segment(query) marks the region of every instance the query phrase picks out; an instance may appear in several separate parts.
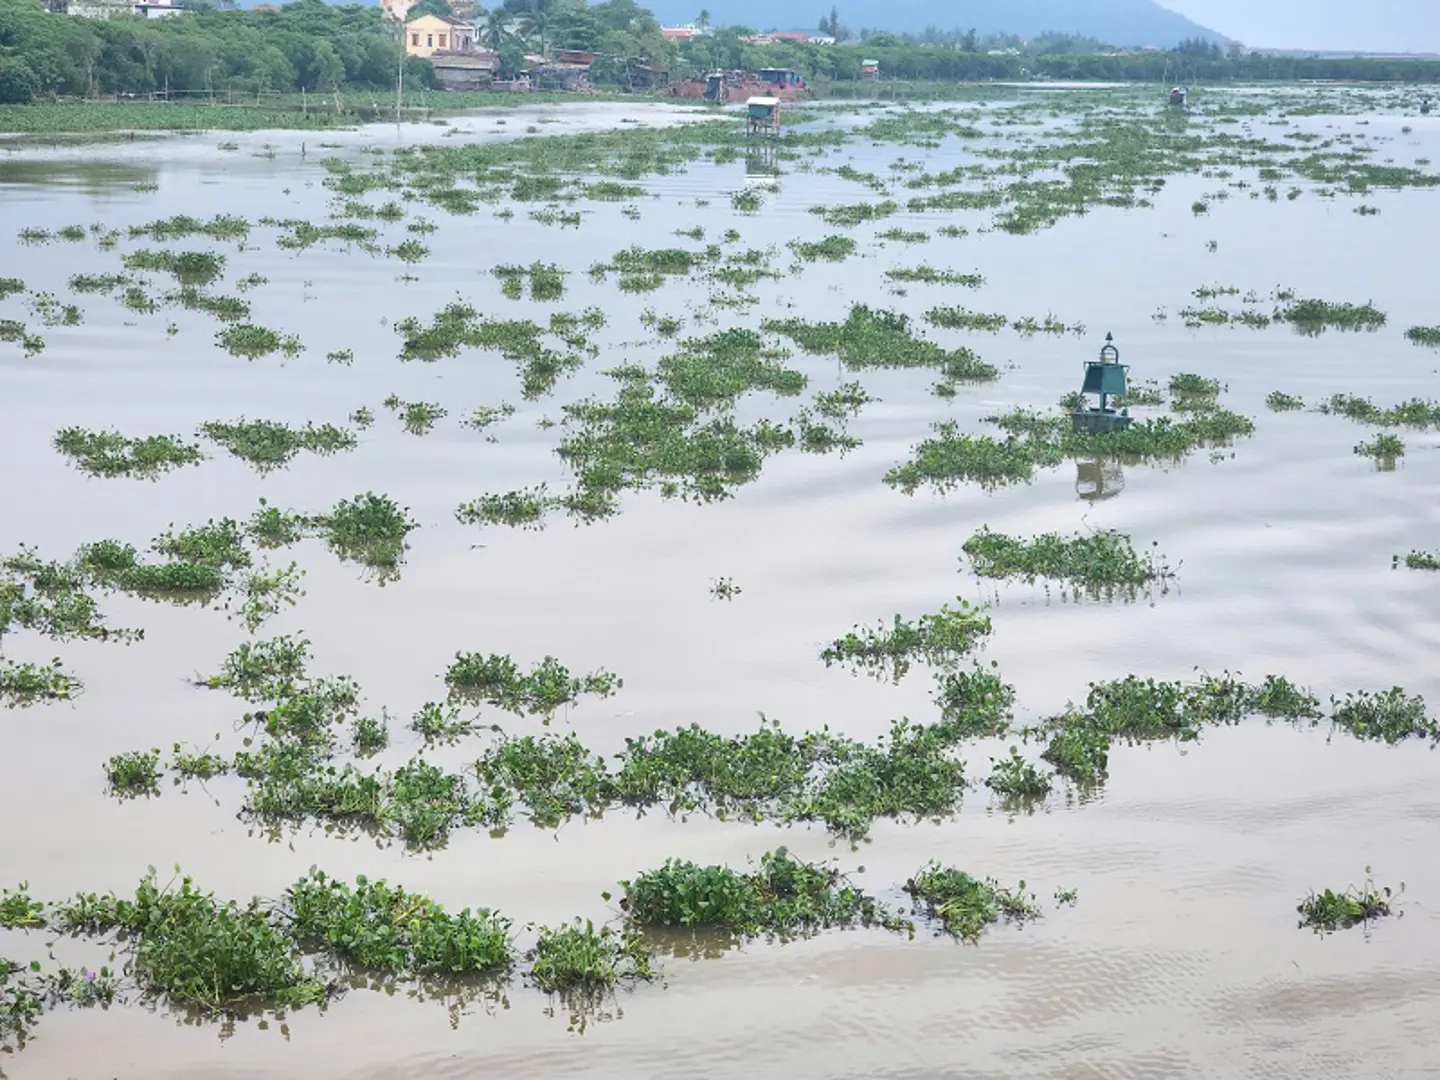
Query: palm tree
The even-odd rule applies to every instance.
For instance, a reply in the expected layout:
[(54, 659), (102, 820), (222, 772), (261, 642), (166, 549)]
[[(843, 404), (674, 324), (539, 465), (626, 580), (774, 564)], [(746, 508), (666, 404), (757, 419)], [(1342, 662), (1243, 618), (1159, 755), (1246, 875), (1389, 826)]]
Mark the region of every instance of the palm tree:
[(530, 33), (538, 34), (539, 40), (539, 54), (543, 57), (546, 52), (546, 36), (551, 16), (555, 8), (556, 0), (529, 0), (529, 11), (524, 15), (524, 19)]
[(515, 36), (509, 27), (509, 16), (502, 10), (497, 8), (489, 11), (479, 29), (479, 41), (482, 46), (498, 55), (504, 47), (515, 41)]
[(708, 9), (701, 9), (698, 16), (697, 23), (697, 27), (702, 30), (708, 29), (710, 24), (711, 16)]

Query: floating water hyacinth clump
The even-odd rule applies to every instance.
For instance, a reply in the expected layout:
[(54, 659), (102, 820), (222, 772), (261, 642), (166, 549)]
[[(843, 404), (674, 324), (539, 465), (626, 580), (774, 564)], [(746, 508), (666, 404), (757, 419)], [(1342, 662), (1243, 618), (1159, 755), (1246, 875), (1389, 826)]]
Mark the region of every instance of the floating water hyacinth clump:
[(54, 437), (54, 447), (74, 462), (78, 468), (90, 475), (100, 477), (131, 477), (152, 480), (169, 471), (203, 461), (205, 456), (199, 445), (184, 442), (178, 435), (158, 435), (139, 438), (127, 437), (116, 431), (91, 431), (76, 427), (61, 429)]
[(811, 936), (825, 929), (871, 926), (904, 931), (913, 929), (907, 920), (855, 886), (850, 879), (831, 866), (802, 862), (783, 847), (764, 854), (750, 874), (719, 865), (705, 866), (676, 858), (620, 884), (624, 890), (622, 904), (628, 921), (638, 927), (720, 931), (742, 939), (756, 937), (787, 939)]
[(0, 703), (9, 708), (24, 708), (39, 702), (68, 701), (79, 695), (82, 689), (81, 681), (64, 670), (61, 661), (57, 658), (47, 664), (13, 661), (0, 657)]
[[(1359, 926), (1368, 929), (1371, 923), (1392, 914), (1395, 892), (1389, 887), (1377, 887), (1373, 878), (1373, 871), (1367, 865), (1364, 884), (1338, 891), (1328, 888), (1319, 893), (1311, 891), (1296, 908), (1300, 915), (1299, 926), (1323, 934)], [(1398, 891), (1404, 892), (1403, 882)]]
[(1280, 391), (1272, 391), (1267, 395), (1266, 402), (1267, 407), (1273, 411), (1280, 412), (1300, 410), (1304, 408), (1304, 401), (1300, 397), (1287, 394)]
[(992, 624), (989, 616), (958, 599), (954, 608), (944, 604), (939, 612), (923, 615), (913, 622), (896, 615), (888, 626), (883, 622), (874, 628), (858, 626), (826, 647), (820, 654), (827, 666), (839, 663), (881, 678), (902, 679), (914, 662), (922, 661), (934, 667), (951, 665), (975, 648), (991, 632)]
[(303, 450), (322, 455), (328, 455), (354, 448), (357, 444), (354, 433), (330, 424), (316, 425), (308, 422), (304, 427), (294, 427), (278, 421), (258, 420), (252, 421), (242, 418), (232, 422), (209, 422), (201, 426), (200, 433), (262, 472), (284, 467)]
[(1004, 919), (1018, 923), (1039, 917), (1041, 913), (1032, 894), (1028, 892), (1024, 880), (1013, 889), (1005, 888), (992, 879), (981, 880), (955, 868), (932, 863), (920, 869), (905, 885), (905, 891), (911, 895), (917, 911), (938, 922), (943, 931), (963, 941), (974, 942), (986, 928)]
[(602, 668), (583, 676), (572, 676), (569, 670), (553, 657), (547, 656), (525, 674), (509, 655), (458, 653), (445, 675), (445, 682), (457, 700), (488, 703), (517, 714), (548, 716), (563, 706), (578, 704), (582, 696), (609, 697), (623, 687), (623, 680)]
[(1108, 530), (1066, 538), (1052, 532), (1024, 540), (991, 531), (987, 525), (965, 542), (962, 549), (978, 577), (996, 579), (1020, 579), (1030, 583), (1043, 579), (1069, 584), (1091, 596), (1137, 595), (1138, 591), (1156, 586), (1163, 589), (1176, 575), (1155, 547), (1143, 555), (1136, 552), (1128, 536)]
[(1440, 557), (1433, 553), (1422, 551), (1413, 551), (1402, 557), (1398, 555), (1393, 557), (1392, 564), (1397, 566), (1403, 563), (1408, 569), (1425, 570), (1440, 570)]
[(1400, 437), (1391, 433), (1382, 433), (1355, 446), (1353, 452), (1358, 455), (1372, 458), (1377, 469), (1383, 471), (1393, 471), (1398, 459), (1405, 455), (1405, 443)]

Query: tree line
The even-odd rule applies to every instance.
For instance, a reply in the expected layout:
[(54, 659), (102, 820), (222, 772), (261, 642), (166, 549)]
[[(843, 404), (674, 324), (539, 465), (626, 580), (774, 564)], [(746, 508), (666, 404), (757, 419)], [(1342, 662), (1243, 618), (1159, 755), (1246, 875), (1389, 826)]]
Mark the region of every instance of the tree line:
[[(1365, 80), (1411, 82), (1440, 82), (1440, 62), (1228, 54), (1196, 40), (1175, 51), (1119, 55), (1096, 51), (1099, 44), (1059, 34), (1030, 42), (1031, 50), (994, 55), (972, 32), (928, 33), (918, 38), (868, 32), (862, 45), (826, 46), (790, 42), (759, 46), (746, 43), (754, 31), (744, 27), (719, 28), (677, 43), (666, 38), (652, 14), (633, 0), (613, 0), (591, 5), (581, 0), (506, 0), (487, 12), (458, 0), (424, 0), (411, 16), (426, 12), (463, 14), (478, 24), (480, 43), (500, 54), (502, 75), (514, 74), (529, 53), (578, 48), (597, 55), (591, 78), (599, 84), (629, 85), (625, 72), (637, 62), (665, 70), (676, 78), (718, 69), (794, 68), (814, 82), (858, 80), (863, 59), (879, 59), (883, 77), (936, 82), (1037, 78), (1132, 81)], [(320, 0), (296, 0), (276, 10), (219, 10), (205, 0), (184, 0), (189, 12), (155, 21), (136, 17), (84, 18), (47, 11), (38, 0), (0, 0), (0, 103), (25, 102), (39, 97), (208, 92), (216, 95), (262, 91), (326, 93), (341, 88), (392, 87), (401, 58), (398, 37), (376, 7), (332, 6)], [(435, 85), (429, 61), (408, 57), (405, 78), (410, 85)], [(846, 34), (834, 7), (823, 23), (837, 38)]]

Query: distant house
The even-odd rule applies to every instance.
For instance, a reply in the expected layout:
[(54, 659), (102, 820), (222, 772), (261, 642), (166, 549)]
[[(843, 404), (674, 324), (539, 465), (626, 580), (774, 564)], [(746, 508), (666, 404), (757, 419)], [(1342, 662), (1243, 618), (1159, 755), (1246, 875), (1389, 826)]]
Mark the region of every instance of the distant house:
[(661, 33), (666, 39), (681, 41), (686, 41), (702, 35), (706, 32), (693, 25), (679, 27), (661, 27)]
[(590, 67), (596, 59), (596, 54), (585, 50), (573, 49), (560, 49), (555, 51), (555, 61), (560, 64)]
[(773, 31), (741, 39), (747, 44), (756, 45), (766, 45), (778, 43), (796, 43), (832, 46), (837, 44), (837, 39), (832, 36), (803, 31)]
[(474, 28), (462, 20), (436, 15), (424, 15), (404, 24), (406, 54), (429, 58), (438, 53), (470, 53), (474, 51)]
[(144, 2), (135, 3), (133, 7), (134, 13), (148, 19), (162, 18), (182, 14), (185, 9), (167, 0), (144, 0)]
[(153, 19), (166, 17), (185, 13), (185, 9), (167, 0), (96, 0), (50, 0), (46, 4), (47, 10), (87, 18), (105, 18), (124, 15)]
[(872, 59), (863, 59), (861, 67), (861, 78), (874, 80), (879, 78), (880, 74), (880, 64), (878, 60)]
[(487, 87), (495, 80), (499, 67), (499, 58), (497, 53), (482, 48), (466, 52), (435, 53), (429, 58), (437, 81), (443, 88), (454, 90), (473, 90)]

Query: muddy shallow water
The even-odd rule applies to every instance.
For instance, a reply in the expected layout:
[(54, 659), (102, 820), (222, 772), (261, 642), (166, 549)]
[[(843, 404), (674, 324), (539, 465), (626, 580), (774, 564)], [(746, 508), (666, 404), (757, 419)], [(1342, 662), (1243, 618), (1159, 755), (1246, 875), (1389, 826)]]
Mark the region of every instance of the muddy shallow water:
[[(632, 242), (660, 248), (693, 224), (756, 248), (834, 233), (807, 209), (875, 196), (810, 164), (883, 172), (899, 156), (947, 169), (956, 155), (859, 141), (828, 157), (783, 159), (781, 182), (755, 215), (732, 211), (729, 197), (747, 184), (743, 160), (645, 180), (638, 222), (614, 204), (584, 203), (580, 229), (492, 217), (435, 214), (430, 256), (413, 267), (324, 244), (295, 255), (258, 230), (246, 246), (183, 241), (228, 252), (227, 280), (258, 271), (253, 321), (302, 336), (301, 358), (240, 361), (213, 347), (214, 321), (186, 310), (139, 317), (100, 297), (82, 297), (83, 326), (48, 330), (38, 357), (0, 344), (0, 551), (31, 543), (52, 558), (107, 535), (143, 546), (162, 530), (273, 505), (317, 510), (365, 489), (392, 494), (419, 522), (400, 580), (377, 587), (312, 540), (295, 547), (308, 595), (263, 630), (310, 637), (314, 672), (355, 674), (371, 709), (403, 718), (444, 691), (439, 676), (462, 648), (618, 671), (624, 691), (556, 718), (606, 754), (635, 734), (692, 722), (723, 732), (752, 731), (757, 715), (873, 740), (896, 718), (932, 719), (927, 676), (884, 685), (820, 663), (819, 648), (854, 624), (931, 611), (956, 596), (993, 605), (994, 633), (980, 655), (1017, 687), (1020, 718), (1047, 717), (1101, 678), (1283, 673), (1321, 696), (1398, 685), (1440, 703), (1440, 580), (1391, 566), (1391, 556), (1440, 542), (1440, 435), (1405, 431), (1406, 455), (1392, 473), (1351, 452), (1371, 430), (1339, 417), (1266, 411), (1266, 393), (1440, 398), (1440, 353), (1406, 343), (1403, 328), (1440, 321), (1422, 233), (1440, 209), (1437, 191), (1369, 192), (1377, 217), (1356, 216), (1352, 199), (1249, 200), (1241, 192), (1198, 217), (1189, 208), (1216, 180), (1174, 177), (1148, 210), (1099, 209), (1028, 237), (992, 232), (911, 245), (874, 241), (878, 230), (985, 224), (986, 215), (902, 215), (853, 230), (861, 255), (759, 284), (754, 312), (706, 309), (707, 285), (681, 281), (637, 298), (584, 273)], [(665, 963), (664, 982), (637, 988), (582, 1024), (517, 980), (505, 1000), (458, 1008), (368, 992), (231, 1032), (136, 1007), (46, 1014), (32, 1046), (2, 1066), (9, 1077), (768, 1076), (861, 1077), (1433, 1077), (1440, 996), (1440, 760), (1418, 743), (1389, 748), (1253, 721), (1185, 745), (1115, 746), (1104, 791), (1083, 802), (1058, 789), (1034, 815), (1007, 816), (977, 787), (953, 821), (878, 824), (859, 849), (816, 830), (620, 814), (547, 831), (520, 821), (501, 838), (464, 830), (431, 856), (305, 828), (268, 837), (235, 817), (243, 786), (233, 777), (121, 805), (105, 795), (101, 763), (113, 753), (180, 742), (233, 749), (241, 702), (191, 686), (246, 636), (223, 612), (115, 597), (104, 601), (112, 625), (146, 628), (134, 646), (6, 638), (9, 659), (63, 658), (87, 683), (77, 702), (5, 713), (0, 739), (0, 884), (27, 879), (36, 897), (132, 887), (148, 866), (179, 866), (222, 896), (276, 895), (313, 864), (337, 875), (384, 876), (451, 906), (494, 906), (522, 923), (613, 916), (600, 892), (669, 856), (740, 865), (782, 842), (804, 858), (833, 858), (886, 898), (929, 858), (1034, 888), (1048, 914), (1022, 929), (997, 925), (975, 946), (857, 931)], [(541, 532), (459, 526), (454, 507), (482, 494), (566, 478), (539, 419), (609, 384), (600, 371), (666, 353), (638, 321), (645, 308), (686, 317), (686, 335), (781, 315), (835, 319), (857, 300), (914, 313), (940, 303), (1086, 324), (1083, 338), (933, 332), (1003, 367), (1001, 379), (937, 400), (929, 372), (838, 373), (834, 360), (795, 355), (814, 392), (858, 377), (877, 398), (849, 427), (865, 444), (844, 457), (780, 454), (733, 501), (702, 507), (631, 493), (618, 519), (577, 529), (561, 518)], [(321, 156), (438, 137), (434, 131), (376, 126), (301, 149), (298, 133), (206, 136), (0, 154), (0, 274), (61, 294), (69, 275), (117, 268), (93, 243), (21, 246), (21, 226), (132, 225), (175, 214), (324, 219)], [(1225, 383), (1224, 405), (1256, 420), (1256, 433), (1213, 459), (1203, 450), (1177, 466), (1127, 466), (1118, 498), (1081, 501), (1073, 461), (1017, 488), (905, 496), (879, 480), (941, 418), (981, 431), (981, 418), (1020, 405), (1046, 410), (1071, 388), (1109, 330), (1140, 380), (1196, 371)], [(86, 479), (49, 445), (62, 426), (190, 434), (201, 422), (241, 417), (340, 423), (362, 404), (377, 414), (358, 449), (262, 476), (224, 453), (153, 482)], [(1114, 527), (1180, 565), (1169, 592), (1133, 603), (1076, 602), (1036, 585), (979, 585), (960, 560), (960, 544), (982, 525), (1017, 535)], [(521, 402), (514, 366), (490, 352), (403, 365), (391, 322), (430, 315), (459, 294), (486, 312), (524, 318), (598, 305), (608, 314), (599, 357), (538, 403)], [(1151, 317), (1215, 283), (1375, 304), (1390, 316), (1381, 332), (1300, 337), (1285, 328), (1192, 330)], [(1325, 939), (1295, 928), (1294, 903), (1310, 889), (1355, 883), (1369, 864), (1383, 883), (1406, 882), (1402, 918)], [(560, 131), (674, 117), (636, 105), (468, 117), (458, 139)], [(1388, 139), (1380, 157), (1440, 158), (1440, 121), (1378, 117), (1296, 121)], [(490, 266), (539, 260), (570, 270), (563, 301), (504, 300)], [(918, 284), (891, 295), (882, 271), (921, 262), (987, 277), (979, 291)], [(390, 392), (450, 409), (429, 436), (410, 436), (380, 403)], [(506, 400), (519, 407), (487, 440), (457, 423), (470, 409)], [(45, 942), (0, 931), (0, 952), (20, 961), (44, 955)], [(966, 749), (976, 782), (1003, 743)], [(397, 762), (420, 748), (402, 721), (392, 725)], [(728, 604), (708, 593), (720, 575), (744, 589)], [(1057, 887), (1078, 889), (1078, 906), (1049, 910)], [(327, 351), (349, 348), (354, 366), (326, 364)]]

